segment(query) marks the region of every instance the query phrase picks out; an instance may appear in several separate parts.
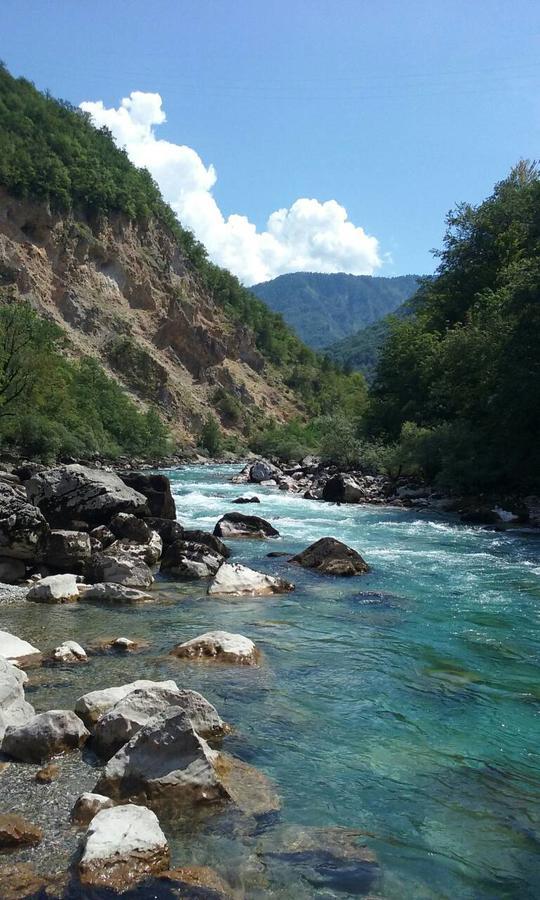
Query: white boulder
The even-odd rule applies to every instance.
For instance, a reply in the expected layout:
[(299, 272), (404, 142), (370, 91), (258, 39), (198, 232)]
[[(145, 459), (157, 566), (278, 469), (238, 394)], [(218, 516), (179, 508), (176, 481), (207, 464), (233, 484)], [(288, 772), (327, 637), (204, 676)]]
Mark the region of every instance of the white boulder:
[(82, 662), (87, 661), (88, 657), (83, 647), (75, 641), (71, 640), (67, 640), (53, 650), (52, 655), (52, 659), (57, 662)]
[(230, 633), (223, 631), (215, 631), (204, 634), (178, 645), (172, 652), (176, 657), (193, 660), (209, 660), (246, 665), (256, 665), (260, 659), (260, 653), (253, 641), (243, 635)]
[(138, 603), (151, 601), (152, 597), (144, 591), (121, 584), (111, 583), (99, 583), (92, 585), (79, 585), (79, 595), (81, 600), (114, 603)]
[(59, 574), (42, 578), (37, 584), (30, 588), (27, 594), (27, 600), (44, 603), (58, 603), (69, 602), (79, 599), (79, 594), (76, 576), (73, 574)]
[(106, 889), (121, 890), (153, 874), (167, 869), (169, 864), (169, 848), (156, 815), (145, 807), (131, 804), (102, 809), (92, 818), (85, 837), (84, 847), (79, 866), (81, 883)]
[(90, 692), (83, 695), (77, 699), (74, 707), (75, 711), (88, 727), (92, 727), (104, 713), (108, 712), (113, 706), (133, 691), (138, 689), (159, 687), (168, 690), (177, 690), (177, 684), (172, 680), (158, 682), (142, 679), (123, 685)]
[(208, 594), (245, 595), (266, 595), (290, 592), (294, 589), (294, 585), (284, 579), (258, 572), (240, 564), (234, 563), (224, 563), (220, 568), (208, 589)]
[(0, 657), (0, 747), (2, 742), (6, 728), (10, 726), (19, 726), (30, 720), (35, 714), (34, 708), (25, 700), (24, 685), (28, 679), (26, 674), (2, 657)]
[(40, 650), (33, 646), (28, 642), (6, 631), (0, 631), (0, 656), (13, 663), (22, 664), (27, 660), (35, 659), (41, 654)]

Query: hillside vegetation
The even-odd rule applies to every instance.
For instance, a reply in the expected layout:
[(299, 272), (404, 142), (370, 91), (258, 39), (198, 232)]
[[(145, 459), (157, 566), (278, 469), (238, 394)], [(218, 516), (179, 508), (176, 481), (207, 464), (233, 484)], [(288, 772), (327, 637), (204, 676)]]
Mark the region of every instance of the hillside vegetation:
[[(40, 92), (26, 79), (15, 79), (0, 66), (0, 184), (4, 189), (0, 222), (0, 303), (26, 303), (66, 331), (68, 353), (97, 357), (136, 399), (159, 410), (175, 433), (188, 442), (199, 437), (208, 417), (214, 413), (230, 444), (232, 434), (241, 447), (261, 425), (282, 418), (324, 414), (338, 403), (350, 411), (365, 399), (365, 387), (360, 376), (347, 377), (337, 365), (320, 358), (292, 333), (280, 315), (270, 310), (230, 273), (210, 263), (204, 247), (177, 221), (148, 172), (132, 165), (125, 152), (117, 147), (107, 129), (96, 129), (85, 112)], [(120, 444), (99, 438), (97, 449), (105, 453)]]
[(354, 370), (361, 372), (369, 384), (373, 382), (382, 348), (390, 333), (391, 323), (394, 316), (400, 319), (404, 318), (412, 312), (410, 301), (406, 301), (392, 313), (358, 331), (354, 334), (326, 348), (326, 354), (347, 371)]
[(410, 275), (389, 278), (385, 277), (359, 276), (341, 273), (327, 274), (299, 272), (279, 276), (271, 281), (255, 285), (250, 289), (272, 309), (281, 314), (287, 323), (308, 346), (321, 350), (371, 324), (395, 310), (416, 291), (418, 281), (416, 276)]

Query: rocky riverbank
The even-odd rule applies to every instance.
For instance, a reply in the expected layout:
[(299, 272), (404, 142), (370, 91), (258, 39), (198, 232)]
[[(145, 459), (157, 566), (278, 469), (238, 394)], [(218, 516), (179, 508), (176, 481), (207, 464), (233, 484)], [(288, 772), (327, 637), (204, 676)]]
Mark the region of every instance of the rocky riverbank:
[[(178, 816), (215, 816), (227, 812), (253, 823), (280, 810), (279, 795), (264, 774), (226, 749), (224, 742), (233, 727), (201, 693), (179, 687), (174, 680), (139, 679), (74, 696), (68, 708), (35, 710), (39, 695), (39, 668), (89, 666), (92, 658), (136, 654), (145, 643), (120, 635), (84, 646), (69, 635), (57, 646), (35, 646), (22, 635), (0, 629), (0, 729), (1, 769), (16, 767), (17, 779), (49, 785), (61, 776), (61, 760), (69, 756), (81, 794), (72, 797), (68, 790), (58, 797), (59, 832), (69, 845), (74, 828), (79, 848), (64, 872), (50, 874), (42, 857), (39, 867), (29, 866), (25, 848), (39, 848), (48, 838), (42, 826), (12, 810), (7, 803), (0, 808), (0, 852), (10, 852), (9, 865), (0, 866), (0, 895), (5, 898), (41, 897), (95, 897), (95, 891), (106, 890), (108, 896), (139, 884), (152, 884), (153, 896), (243, 897), (243, 891), (223, 883), (215, 872), (196, 866), (175, 869), (165, 831)], [(40, 604), (95, 604), (106, 608), (120, 604), (133, 609), (155, 601), (154, 579), (204, 583), (209, 598), (250, 597), (291, 593), (294, 582), (229, 561), (230, 550), (225, 541), (254, 537), (263, 542), (279, 536), (278, 529), (262, 518), (237, 512), (224, 513), (212, 532), (184, 528), (178, 520), (169, 481), (164, 475), (125, 470), (120, 474), (75, 463), (49, 468), (31, 463), (0, 471), (0, 604), (25, 604), (39, 616)], [(169, 658), (207, 665), (260, 667), (265, 664), (261, 649), (245, 635), (210, 629), (189, 640), (169, 645)], [(377, 883), (379, 869), (372, 853), (339, 830), (327, 839), (336, 847), (325, 846), (324, 832), (305, 829), (294, 837), (307, 847), (315, 863), (330, 854), (334, 868), (351, 869), (364, 893)], [(360, 554), (335, 539), (325, 537), (290, 559), (292, 565), (313, 569), (323, 576), (356, 577), (370, 570)], [(35, 818), (40, 819), (40, 795), (32, 796)], [(296, 852), (285, 842), (278, 850), (284, 854)], [(26, 695), (30, 676), (34, 686), (31, 698)]]
[[(288, 466), (264, 459), (248, 461), (240, 474), (233, 476), (232, 481), (237, 484), (272, 486), (308, 499), (347, 504), (359, 503), (431, 510), (458, 514), (464, 523), (504, 528), (519, 526), (540, 527), (540, 496), (522, 496), (500, 492), (489, 495), (465, 496), (457, 494), (445, 494), (418, 479), (412, 480), (406, 477), (392, 479), (383, 475), (372, 475), (354, 467), (342, 467), (326, 464), (314, 456), (308, 456), (298, 464)], [(241, 498), (237, 502), (257, 502), (256, 498)]]

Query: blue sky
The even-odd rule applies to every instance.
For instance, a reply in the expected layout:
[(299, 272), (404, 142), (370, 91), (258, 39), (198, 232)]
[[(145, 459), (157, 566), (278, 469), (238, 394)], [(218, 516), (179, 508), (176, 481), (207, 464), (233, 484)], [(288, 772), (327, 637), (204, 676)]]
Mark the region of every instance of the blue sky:
[[(441, 244), (445, 214), (457, 201), (480, 201), (520, 157), (538, 158), (540, 131), (540, 2), (481, 0), (355, 0), (273, 0), (144, 0), (93, 0), (89, 3), (60, 0), (2, 0), (0, 55), (11, 71), (74, 103), (103, 101), (103, 108), (117, 110), (121, 100), (135, 91), (160, 95), (167, 122), (157, 123), (155, 103), (143, 142), (148, 153), (148, 133), (154, 135), (152, 153), (172, 154), (171, 145), (186, 145), (197, 154), (175, 158), (175, 167), (164, 173), (167, 197), (202, 238), (215, 243), (215, 258), (235, 268), (246, 282), (296, 267), (317, 267), (316, 232), (321, 227), (320, 268), (370, 269), (382, 275), (433, 271), (431, 249)], [(196, 177), (197, 192), (177, 196), (171, 179)], [(318, 200), (314, 207), (294, 207), (299, 197)], [(267, 218), (280, 208), (288, 211), (275, 219), (268, 233)], [(131, 148), (133, 158), (142, 153), (140, 144)], [(141, 117), (132, 103), (128, 114)], [(349, 218), (345, 224), (340, 207), (345, 207)]]

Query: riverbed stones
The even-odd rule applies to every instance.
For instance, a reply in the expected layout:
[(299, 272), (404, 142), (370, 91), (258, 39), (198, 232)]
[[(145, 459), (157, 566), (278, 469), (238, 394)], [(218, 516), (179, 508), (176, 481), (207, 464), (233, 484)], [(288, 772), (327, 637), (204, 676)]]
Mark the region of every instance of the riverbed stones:
[(6, 728), (10, 726), (19, 726), (29, 721), (36, 714), (33, 706), (25, 700), (24, 686), (28, 679), (27, 675), (3, 657), (0, 656), (0, 746), (1, 746)]
[(278, 537), (279, 533), (272, 525), (261, 517), (248, 515), (238, 512), (232, 512), (224, 515), (217, 523), (214, 529), (214, 534), (221, 538), (242, 538), (263, 539), (271, 537)]
[(88, 825), (95, 815), (103, 809), (111, 808), (114, 804), (110, 798), (100, 794), (89, 792), (85, 792), (77, 798), (71, 812), (71, 820), (74, 824), (81, 825)]
[(220, 631), (214, 631), (205, 633), (176, 646), (171, 652), (175, 656), (182, 659), (219, 662), (253, 666), (260, 662), (261, 655), (253, 641), (243, 635)]
[(79, 592), (75, 574), (63, 574), (53, 575), (43, 578), (28, 590), (27, 600), (38, 603), (45, 603), (50, 604), (72, 602), (79, 599)]
[(256, 571), (237, 563), (224, 563), (219, 569), (208, 589), (208, 595), (267, 595), (285, 593), (294, 590), (294, 584), (284, 579)]
[(7, 726), (2, 746), (3, 751), (14, 758), (24, 762), (42, 763), (53, 756), (63, 752), (77, 749), (83, 746), (90, 735), (80, 718), (70, 710), (51, 710), (47, 712), (37, 714), (20, 726)]
[(9, 813), (0, 813), (0, 850), (10, 850), (22, 847), (34, 845), (40, 843), (43, 837), (43, 833), (41, 829), (20, 815), (11, 812)]
[(161, 561), (160, 573), (180, 579), (206, 578), (216, 574), (224, 560), (223, 556), (204, 544), (182, 540), (170, 545), (166, 550)]
[(25, 484), (29, 500), (39, 508), (52, 527), (65, 528), (72, 523), (81, 520), (93, 526), (108, 524), (113, 516), (120, 511), (142, 515), (148, 512), (147, 500), (145, 496), (127, 485), (114, 473), (77, 464), (57, 466), (35, 474)]
[(255, 483), (260, 483), (274, 479), (277, 480), (282, 475), (282, 471), (276, 466), (267, 460), (261, 459), (251, 465), (249, 469), (249, 481)]
[(92, 585), (79, 585), (79, 596), (81, 600), (118, 604), (142, 603), (152, 601), (152, 596), (146, 592), (138, 589), (119, 584), (111, 583), (100, 583)]
[(168, 845), (155, 814), (145, 807), (128, 804), (100, 810), (90, 822), (85, 838), (84, 847), (79, 865), (79, 874), (82, 884), (105, 889), (122, 890), (153, 874), (167, 869), (170, 858)]
[(90, 536), (87, 532), (70, 530), (57, 529), (51, 531), (48, 537), (44, 557), (48, 566), (63, 572), (82, 574), (90, 558), (92, 551), (92, 546)]
[(179, 806), (214, 803), (228, 801), (230, 797), (215, 770), (218, 755), (195, 730), (187, 712), (179, 707), (172, 707), (151, 719), (109, 760), (96, 787), (96, 791), (110, 796), (116, 800), (128, 799), (153, 804), (163, 803), (173, 808)]
[(60, 775), (60, 766), (55, 763), (49, 763), (38, 770), (35, 775), (35, 781), (39, 784), (49, 784), (58, 779)]
[(141, 679), (130, 683), (86, 693), (77, 699), (74, 708), (76, 713), (83, 721), (87, 727), (92, 728), (101, 716), (107, 712), (117, 703), (133, 691), (138, 689), (160, 687), (167, 690), (177, 690), (177, 684), (172, 680), (157, 682), (149, 680)]
[(130, 487), (145, 496), (149, 510), (150, 516), (172, 520), (176, 520), (176, 509), (174, 500), (171, 490), (170, 480), (165, 475), (128, 471), (121, 473), (122, 481)]
[(41, 654), (40, 650), (17, 636), (5, 631), (0, 631), (0, 656), (12, 663), (23, 665), (28, 662), (38, 661)]
[(71, 640), (66, 640), (53, 650), (51, 657), (53, 662), (64, 663), (73, 663), (86, 662), (88, 659), (86, 652), (82, 646), (75, 641)]
[(152, 573), (146, 563), (127, 554), (112, 555), (109, 548), (106, 553), (93, 558), (89, 578), (96, 583), (114, 583), (140, 589), (148, 589), (154, 581)]
[(306, 568), (313, 569), (323, 574), (347, 577), (361, 575), (370, 571), (369, 566), (358, 552), (334, 538), (326, 537), (320, 539), (292, 558), (291, 562)]
[(140, 688), (133, 691), (117, 703), (99, 719), (94, 728), (92, 747), (102, 759), (109, 759), (143, 727), (150, 719), (173, 706), (179, 707), (185, 710), (198, 734), (207, 739), (218, 738), (224, 735), (228, 729), (213, 706), (200, 694), (194, 691), (166, 688), (157, 686), (150, 688)]
[(13, 488), (0, 482), (0, 556), (23, 560), (36, 561), (41, 558), (49, 531), (49, 527), (41, 511)]

